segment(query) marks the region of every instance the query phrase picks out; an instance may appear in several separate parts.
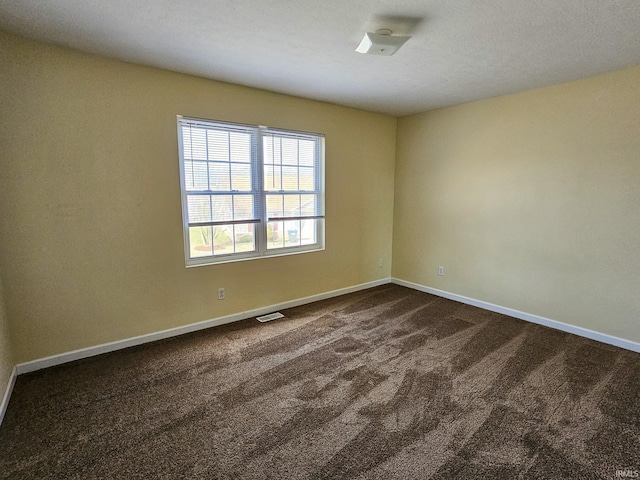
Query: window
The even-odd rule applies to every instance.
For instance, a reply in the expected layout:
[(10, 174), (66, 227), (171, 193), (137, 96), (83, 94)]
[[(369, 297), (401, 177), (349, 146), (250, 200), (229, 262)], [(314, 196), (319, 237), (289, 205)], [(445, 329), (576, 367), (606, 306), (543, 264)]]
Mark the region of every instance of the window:
[(322, 135), (197, 119), (178, 116), (178, 131), (186, 265), (191, 266), (320, 250), (324, 248), (324, 139)]

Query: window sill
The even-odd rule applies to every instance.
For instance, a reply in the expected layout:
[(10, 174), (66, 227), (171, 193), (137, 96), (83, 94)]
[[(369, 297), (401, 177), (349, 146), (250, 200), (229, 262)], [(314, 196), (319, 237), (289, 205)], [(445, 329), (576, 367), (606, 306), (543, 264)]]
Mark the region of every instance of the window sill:
[(254, 254), (246, 256), (242, 256), (228, 255), (215, 258), (209, 257), (204, 257), (201, 259), (188, 259), (184, 267), (189, 268), (225, 264), (255, 260), (275, 258), (310, 253), (320, 252), (325, 250), (325, 246), (320, 246), (312, 248), (304, 247), (305, 248), (296, 247), (286, 248), (276, 252), (268, 252), (264, 254)]

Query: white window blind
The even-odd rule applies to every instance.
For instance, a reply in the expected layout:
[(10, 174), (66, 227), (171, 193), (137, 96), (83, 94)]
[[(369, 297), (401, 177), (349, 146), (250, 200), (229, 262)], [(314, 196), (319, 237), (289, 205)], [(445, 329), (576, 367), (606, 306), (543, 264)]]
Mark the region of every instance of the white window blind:
[(324, 249), (324, 139), (322, 135), (272, 129), (182, 117), (178, 117), (178, 130), (186, 264), (195, 265)]

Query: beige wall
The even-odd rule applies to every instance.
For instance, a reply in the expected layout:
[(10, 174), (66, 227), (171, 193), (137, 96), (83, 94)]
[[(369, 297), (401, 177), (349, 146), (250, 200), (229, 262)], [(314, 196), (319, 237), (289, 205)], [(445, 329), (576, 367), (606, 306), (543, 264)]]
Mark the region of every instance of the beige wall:
[[(182, 325), (379, 279), (392, 275), (399, 278), (633, 340), (639, 342), (640, 238), (640, 139), (640, 67), (534, 91), (453, 107), (399, 119), (114, 61), (33, 42), (0, 32), (0, 209), (0, 263), (3, 267), (5, 305), (13, 344), (13, 357), (0, 356), (0, 382), (13, 361), (20, 362)], [(175, 118), (177, 114), (325, 133), (327, 146), (327, 251), (311, 254), (184, 269)], [(7, 353), (7, 328), (0, 323), (0, 344)], [(216, 301), (216, 288), (226, 287), (227, 300)], [(446, 276), (437, 277), (437, 265), (446, 267)]]
[[(5, 295), (16, 361), (20, 362), (230, 314), (384, 278), (390, 276), (396, 122), (395, 118), (85, 55), (0, 33), (0, 55), (2, 59), (0, 127), (0, 206), (0, 262), (4, 270)], [(326, 137), (326, 251), (308, 254), (186, 269), (184, 265), (176, 133), (176, 114), (324, 133)], [(216, 299), (216, 288), (225, 286), (227, 297), (223, 302)]]
[(12, 349), (9, 337), (9, 326), (5, 310), (1, 276), (0, 279), (0, 401), (1, 401), (7, 388), (13, 367), (13, 362)]
[[(640, 139), (640, 66), (557, 86), (438, 110), (398, 120), (393, 257), (393, 276), (409, 281), (640, 342)], [(445, 277), (437, 276), (438, 265), (445, 266)]]

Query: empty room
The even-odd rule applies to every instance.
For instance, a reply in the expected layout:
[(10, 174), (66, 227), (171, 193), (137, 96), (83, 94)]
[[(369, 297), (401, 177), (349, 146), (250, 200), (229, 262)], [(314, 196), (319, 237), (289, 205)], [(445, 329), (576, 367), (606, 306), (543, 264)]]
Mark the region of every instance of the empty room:
[(607, 479), (640, 477), (640, 7), (639, 1), (551, 0), (425, 0), (316, 2), (221, 0), (150, 1), (0, 0), (0, 479)]

